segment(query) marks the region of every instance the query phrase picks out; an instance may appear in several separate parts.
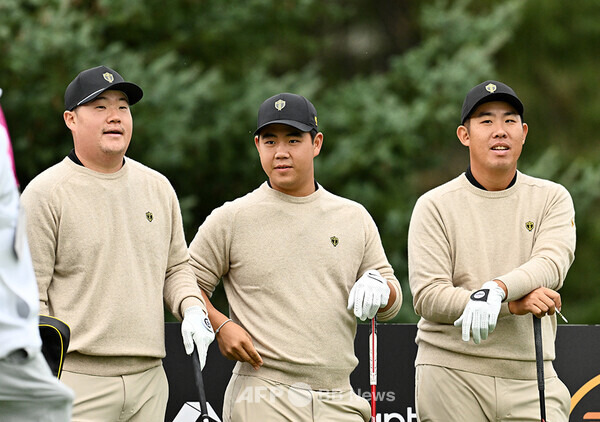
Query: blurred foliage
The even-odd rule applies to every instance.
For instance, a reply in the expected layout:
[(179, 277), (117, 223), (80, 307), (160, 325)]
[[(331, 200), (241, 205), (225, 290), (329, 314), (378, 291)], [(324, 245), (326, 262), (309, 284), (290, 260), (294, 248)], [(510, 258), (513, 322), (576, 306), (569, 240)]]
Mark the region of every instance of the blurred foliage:
[(569, 189), (576, 208), (577, 240), (576, 258), (561, 292), (564, 312), (571, 323), (598, 323), (600, 319), (600, 286), (595, 277), (600, 271), (600, 262), (596, 255), (600, 247), (600, 221), (595, 213), (600, 205), (600, 100), (594, 85), (598, 77), (598, 47), (600, 43), (600, 28), (597, 23), (600, 12), (600, 3), (593, 0), (582, 0), (570, 6), (564, 2), (537, 0), (528, 0), (521, 12), (522, 24), (517, 27), (510, 42), (505, 45), (496, 58), (498, 73), (507, 80), (514, 81), (525, 107), (525, 119), (530, 127), (520, 166), (522, 171), (559, 182)]
[[(525, 103), (525, 119), (531, 128), (520, 166), (523, 171), (560, 182), (572, 192), (577, 211), (578, 235), (577, 259), (562, 290), (565, 313), (572, 323), (594, 323), (600, 319), (600, 290), (594, 282), (599, 263), (594, 254), (600, 243), (600, 224), (593, 214), (600, 195), (600, 151), (593, 137), (599, 132), (600, 103), (595, 92), (595, 50), (600, 37), (600, 2), (582, 0), (576, 3), (536, 0), (475, 1), (411, 0), (230, 0), (126, 0), (3, 0), (0, 4), (0, 86), (4, 91), (2, 103), (14, 144), (17, 169), (23, 187), (41, 171), (62, 159), (72, 147), (72, 139), (62, 120), (64, 88), (81, 70), (104, 63), (144, 88), (144, 99), (132, 108), (136, 132), (127, 155), (162, 172), (172, 181), (181, 202), (187, 240), (191, 241), (199, 225), (214, 208), (257, 187), (265, 179), (252, 140), (258, 106), (266, 98), (279, 92), (294, 92), (308, 97), (316, 106), (326, 142), (316, 162), (317, 180), (332, 192), (359, 201), (367, 207), (378, 224), (386, 251), (403, 287), (405, 301), (397, 322), (416, 322), (407, 281), (406, 236), (412, 207), (420, 194), (466, 170), (469, 156), (454, 135), (465, 91), (485, 79), (500, 79), (513, 86)], [(226, 312), (222, 288), (215, 297), (215, 305)]]

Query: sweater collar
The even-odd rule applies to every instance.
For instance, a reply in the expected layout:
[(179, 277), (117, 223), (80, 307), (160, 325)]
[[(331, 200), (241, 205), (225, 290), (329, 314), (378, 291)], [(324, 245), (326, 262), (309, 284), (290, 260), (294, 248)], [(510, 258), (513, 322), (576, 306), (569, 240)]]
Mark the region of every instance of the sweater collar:
[[(76, 154), (74, 148), (73, 148), (68, 155), (68, 158), (71, 159), (74, 163), (83, 167), (85, 167)], [(125, 159), (123, 156), (123, 167), (125, 164)]]
[[(470, 183), (474, 186), (478, 188), (483, 190), (487, 190), (484, 186), (479, 183), (472, 174), (470, 166), (469, 165), (465, 173), (465, 174)], [(517, 177), (517, 172), (515, 172), (515, 174), (513, 178), (509, 184), (505, 189), (509, 189), (511, 187), (516, 183)]]
[(306, 196), (295, 196), (289, 195), (279, 191), (272, 188), (267, 180), (259, 188), (270, 197), (279, 199), (292, 204), (303, 204), (312, 202), (316, 200), (322, 196), (326, 190), (315, 181), (316, 191)]
[[(319, 188), (319, 186), (315, 179), (314, 181), (315, 191), (316, 192)], [(266, 183), (268, 184), (269, 188), (273, 189), (269, 179), (268, 178)]]

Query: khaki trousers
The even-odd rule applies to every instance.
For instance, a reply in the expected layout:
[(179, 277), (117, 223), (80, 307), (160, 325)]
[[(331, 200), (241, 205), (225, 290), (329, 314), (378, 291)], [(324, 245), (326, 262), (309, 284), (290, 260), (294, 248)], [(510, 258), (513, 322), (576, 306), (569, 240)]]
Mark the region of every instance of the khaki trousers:
[(72, 418), (72, 422), (124, 421), (153, 422), (164, 422), (169, 391), (167, 377), (161, 364), (142, 373), (118, 376), (95, 376), (63, 371), (60, 380), (73, 389), (75, 396)]
[(358, 396), (351, 390), (336, 392), (315, 391), (303, 388), (300, 384), (291, 386), (252, 376), (246, 376), (233, 374), (225, 393), (223, 409), (223, 422), (254, 422), (277, 421), (310, 422), (366, 422), (370, 420), (370, 405), (365, 399)]
[[(418, 419), (421, 422), (440, 422), (491, 421), (498, 422), (509, 421), (522, 422), (529, 421), (540, 422), (540, 407), (537, 380), (518, 380), (487, 376), (431, 365), (419, 365), (416, 369), (415, 396)], [(567, 422), (569, 418), (570, 394), (566, 386), (556, 377), (545, 378), (545, 400), (547, 420), (553, 422)]]

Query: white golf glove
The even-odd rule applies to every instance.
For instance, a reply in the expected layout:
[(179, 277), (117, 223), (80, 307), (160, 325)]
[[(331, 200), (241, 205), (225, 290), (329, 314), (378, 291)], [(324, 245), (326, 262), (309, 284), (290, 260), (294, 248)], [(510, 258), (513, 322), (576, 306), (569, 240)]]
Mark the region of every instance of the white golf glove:
[(505, 298), (505, 294), (502, 288), (494, 281), (488, 281), (478, 290), (473, 293), (460, 318), (454, 322), (454, 326), (462, 326), (462, 340), (468, 342), (470, 338), (470, 332), (472, 331), (473, 340), (475, 344), (479, 344), (483, 340), (487, 339), (488, 335), (495, 329), (502, 302)]
[(191, 355), (194, 349), (194, 342), (197, 347), (201, 370), (205, 366), (209, 344), (214, 340), (215, 336), (209, 319), (201, 306), (191, 306), (184, 311), (184, 318), (181, 325), (181, 329), (185, 350), (188, 355)]
[(350, 292), (347, 309), (353, 310), (356, 317), (363, 321), (368, 318), (371, 319), (375, 316), (379, 308), (387, 305), (390, 293), (390, 289), (387, 280), (376, 270), (372, 269), (366, 271), (355, 283)]

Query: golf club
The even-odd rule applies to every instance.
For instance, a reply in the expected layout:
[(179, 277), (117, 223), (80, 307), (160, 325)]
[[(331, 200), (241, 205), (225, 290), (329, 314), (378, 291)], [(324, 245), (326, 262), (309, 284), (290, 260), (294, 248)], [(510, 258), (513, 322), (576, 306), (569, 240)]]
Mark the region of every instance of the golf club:
[(533, 315), (534, 338), (536, 359), (537, 379), (539, 394), (540, 408), (541, 422), (546, 422), (545, 396), (544, 369), (543, 349), (542, 340), (541, 319)]

